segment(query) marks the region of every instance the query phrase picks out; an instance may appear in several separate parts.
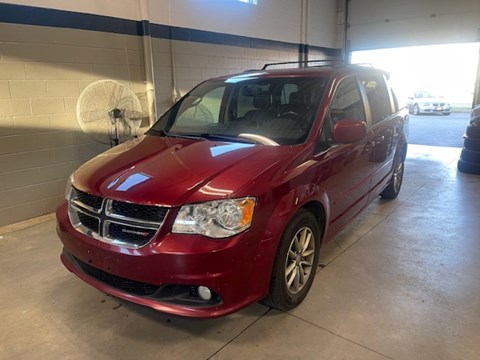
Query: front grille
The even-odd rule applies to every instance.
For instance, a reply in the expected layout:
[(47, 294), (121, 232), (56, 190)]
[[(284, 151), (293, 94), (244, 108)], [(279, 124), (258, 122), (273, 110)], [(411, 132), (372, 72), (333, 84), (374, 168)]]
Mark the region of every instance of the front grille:
[(74, 195), (79, 202), (97, 210), (101, 209), (103, 200), (103, 198), (86, 193), (81, 191), (77, 189), (74, 189)]
[(167, 209), (162, 207), (145, 205), (136, 204), (118, 201), (113, 200), (111, 206), (110, 212), (115, 215), (130, 218), (134, 218), (151, 222), (160, 223), (162, 222), (167, 212)]
[(84, 226), (88, 229), (96, 233), (99, 233), (99, 219), (92, 216), (86, 214), (82, 212), (78, 212), (78, 217), (82, 225)]
[(108, 236), (119, 241), (127, 243), (135, 244), (139, 246), (143, 246), (149, 242), (155, 234), (157, 230), (155, 229), (151, 229), (141, 228), (129, 226), (123, 224), (115, 223), (109, 223), (108, 230)]
[(168, 210), (167, 208), (157, 206), (137, 204), (119, 201), (92, 195), (74, 188), (71, 193), (69, 207), (69, 217), (72, 224), (78, 231), (86, 235), (107, 243), (134, 249), (144, 246), (151, 241), (162, 225)]
[(154, 294), (159, 288), (159, 286), (128, 279), (111, 274), (105, 272), (79, 260), (80, 259), (75, 258), (75, 260), (85, 273), (94, 278), (110, 286), (132, 294), (146, 296)]

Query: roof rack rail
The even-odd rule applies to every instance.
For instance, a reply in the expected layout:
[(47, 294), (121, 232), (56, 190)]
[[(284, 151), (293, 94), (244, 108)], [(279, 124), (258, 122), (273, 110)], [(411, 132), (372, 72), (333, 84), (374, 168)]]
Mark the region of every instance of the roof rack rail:
[(320, 66), (324, 66), (336, 64), (343, 64), (343, 60), (329, 59), (324, 59), (320, 60), (314, 60), (294, 61), (281, 62), (267, 63), (263, 65), (262, 70), (266, 70), (269, 66), (281, 65), (296, 64), (304, 64), (317, 63), (320, 65), (315, 65), (316, 67)]

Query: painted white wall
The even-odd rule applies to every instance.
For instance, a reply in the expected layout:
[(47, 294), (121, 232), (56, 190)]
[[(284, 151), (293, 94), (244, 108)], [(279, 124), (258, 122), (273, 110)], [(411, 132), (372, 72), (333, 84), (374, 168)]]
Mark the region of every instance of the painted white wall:
[(327, 0), (310, 0), (308, 10), (308, 23), (307, 42), (309, 45), (313, 45), (332, 48), (337, 48), (337, 11), (337, 1)]
[(233, 0), (172, 0), (168, 1), (150, 1), (150, 14), (152, 22), (188, 28), (238, 35), (296, 43), (300, 43), (301, 21), (301, 0), (259, 0), (257, 5), (248, 4)]
[(352, 50), (365, 50), (369, 49), (434, 44), (439, 44), (465, 42), (475, 42), (480, 41), (480, 0), (458, 0), (454, 1), (448, 0), (405, 0), (401, 1), (395, 0), (358, 0), (351, 1), (350, 18), (350, 26), (348, 34)]
[[(102, 15), (134, 20), (147, 19), (154, 23), (237, 35), (296, 43), (301, 43), (301, 6), (302, 0), (258, 0), (258, 5), (247, 4), (236, 0), (88, 0), (2, 0), (2, 2)], [(311, 45), (334, 47), (335, 43), (337, 0), (309, 0), (308, 39)], [(144, 8), (142, 12), (142, 2)]]
[[(182, 0), (156, 1), (150, 0), (150, 20), (155, 23), (167, 24), (176, 26), (237, 35), (297, 43), (301, 43), (301, 8), (302, 0), (259, 0), (257, 5), (248, 4), (234, 0)], [(327, 47), (334, 47), (336, 38), (336, 24), (337, 0), (309, 0), (308, 31), (307, 39), (309, 44)]]
[(59, 0), (1, 0), (1, 2), (6, 3), (54, 9), (108, 16), (126, 19), (141, 20), (139, 0)]

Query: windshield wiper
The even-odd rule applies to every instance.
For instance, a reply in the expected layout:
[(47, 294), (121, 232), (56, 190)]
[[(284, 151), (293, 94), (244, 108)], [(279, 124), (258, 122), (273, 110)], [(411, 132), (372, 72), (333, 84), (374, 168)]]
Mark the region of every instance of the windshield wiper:
[(237, 137), (239, 136), (227, 135), (216, 134), (206, 133), (202, 133), (198, 135), (198, 136), (205, 139), (217, 141), (237, 142), (244, 143), (253, 144), (257, 143), (253, 140), (244, 138)]
[(171, 137), (191, 139), (197, 140), (199, 139), (203, 139), (217, 141), (237, 142), (242, 143), (254, 144), (258, 143), (254, 140), (231, 135), (226, 135), (206, 133), (194, 134), (171, 133), (166, 131), (162, 129), (154, 129), (152, 128), (148, 130), (147, 134), (152, 135), (164, 137)]
[(159, 136), (164, 137), (169, 136), (169, 135), (166, 131), (162, 129), (158, 129), (150, 128), (146, 133), (146, 134), (151, 135)]
[(152, 135), (164, 137), (170, 137), (183, 138), (199, 140), (202, 136), (198, 135), (183, 134), (173, 133), (168, 132), (162, 129), (154, 129), (152, 128), (148, 130), (147, 134)]

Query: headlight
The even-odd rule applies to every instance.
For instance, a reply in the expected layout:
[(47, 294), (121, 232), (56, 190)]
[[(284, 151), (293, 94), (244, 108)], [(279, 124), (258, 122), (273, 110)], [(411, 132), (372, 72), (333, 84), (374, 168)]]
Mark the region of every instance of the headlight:
[(255, 199), (249, 197), (245, 198), (222, 200), (182, 206), (175, 220), (172, 231), (173, 233), (194, 234), (202, 235), (213, 238), (224, 238), (232, 236), (241, 232), (249, 228), (252, 220), (255, 204)]
[(65, 190), (65, 199), (68, 201), (70, 201), (71, 194), (72, 190), (72, 186), (74, 181), (74, 174), (72, 173), (69, 177), (67, 181), (67, 182)]

